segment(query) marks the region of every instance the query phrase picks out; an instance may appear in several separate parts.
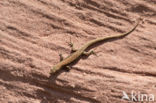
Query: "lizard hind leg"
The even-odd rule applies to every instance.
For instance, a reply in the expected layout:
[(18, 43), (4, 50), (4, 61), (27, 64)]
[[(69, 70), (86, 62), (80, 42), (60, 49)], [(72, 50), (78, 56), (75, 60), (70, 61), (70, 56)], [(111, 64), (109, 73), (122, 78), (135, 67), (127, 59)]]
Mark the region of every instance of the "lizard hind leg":
[(92, 54), (96, 55), (96, 53), (92, 50), (91, 50), (88, 52), (84, 51), (83, 54), (84, 55), (88, 56)]

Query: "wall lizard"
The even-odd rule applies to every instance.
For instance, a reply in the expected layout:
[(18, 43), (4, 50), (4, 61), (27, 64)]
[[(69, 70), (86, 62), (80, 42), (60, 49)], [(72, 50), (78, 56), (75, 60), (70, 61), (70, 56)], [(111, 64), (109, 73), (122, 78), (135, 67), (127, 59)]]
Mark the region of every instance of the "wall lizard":
[(82, 55), (84, 54), (85, 55), (95, 54), (94, 53), (92, 50), (88, 52), (85, 51), (87, 48), (96, 43), (103, 41), (113, 40), (116, 39), (114, 40), (118, 39), (122, 39), (123, 38), (134, 31), (138, 25), (139, 23), (139, 19), (138, 21), (134, 27), (129, 31), (125, 33), (116, 35), (109, 36), (107, 37), (103, 37), (92, 40), (83, 45), (80, 49), (76, 50), (73, 48), (73, 44), (71, 42), (70, 46), (72, 47), (72, 51), (74, 51), (73, 53), (64, 59), (63, 58), (61, 54), (60, 57), (60, 62), (58, 64), (54, 65), (50, 72), (50, 74), (52, 74), (56, 72), (61, 69), (61, 68), (66, 67), (69, 69), (71, 68), (67, 65), (69, 64), (76, 60), (77, 59)]

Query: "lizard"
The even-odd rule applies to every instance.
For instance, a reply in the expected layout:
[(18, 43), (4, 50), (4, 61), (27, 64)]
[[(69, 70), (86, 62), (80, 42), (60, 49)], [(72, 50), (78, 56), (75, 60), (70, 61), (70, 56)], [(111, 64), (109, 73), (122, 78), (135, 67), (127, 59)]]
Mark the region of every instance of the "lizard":
[(60, 53), (59, 57), (60, 55), (60, 62), (53, 66), (54, 67), (50, 70), (50, 74), (53, 74), (58, 71), (62, 68), (65, 67), (69, 69), (71, 69), (70, 65), (69, 67), (68, 65), (76, 60), (82, 55), (84, 55), (82, 54), (89, 56), (87, 55), (95, 54), (93, 50), (91, 50), (87, 52), (85, 50), (92, 45), (102, 41), (102, 42), (104, 41), (120, 39), (124, 38), (126, 36), (134, 31), (139, 24), (139, 19), (138, 21), (134, 27), (130, 30), (129, 31), (122, 34), (115, 35), (104, 37), (99, 38), (95, 39), (92, 40), (88, 42), (78, 49), (79, 50), (74, 49), (74, 45), (70, 42), (70, 45), (72, 48), (73, 53), (69, 55), (69, 56), (64, 59), (63, 58), (63, 57)]

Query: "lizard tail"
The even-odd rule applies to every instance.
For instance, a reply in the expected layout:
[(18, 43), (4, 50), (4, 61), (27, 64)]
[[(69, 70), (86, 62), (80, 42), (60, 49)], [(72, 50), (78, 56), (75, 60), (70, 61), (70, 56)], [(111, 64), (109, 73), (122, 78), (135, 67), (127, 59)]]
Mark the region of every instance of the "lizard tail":
[(140, 22), (140, 20), (138, 20), (136, 24), (132, 29), (125, 33), (111, 36), (103, 38), (103, 39), (107, 39), (105, 40), (110, 39), (119, 39), (123, 38), (133, 32), (139, 24)]
[(114, 35), (106, 37), (98, 38), (87, 43), (88, 46), (88, 44), (91, 45), (98, 42), (104, 41), (108, 42), (106, 41), (118, 40), (116, 39), (121, 39), (133, 32), (139, 24), (140, 22), (140, 20), (138, 20), (136, 24), (132, 29), (127, 32), (122, 34)]
[(139, 24), (140, 22), (140, 20), (138, 20), (136, 24), (132, 29), (125, 33), (113, 36), (110, 36), (110, 38), (122, 38), (133, 32)]

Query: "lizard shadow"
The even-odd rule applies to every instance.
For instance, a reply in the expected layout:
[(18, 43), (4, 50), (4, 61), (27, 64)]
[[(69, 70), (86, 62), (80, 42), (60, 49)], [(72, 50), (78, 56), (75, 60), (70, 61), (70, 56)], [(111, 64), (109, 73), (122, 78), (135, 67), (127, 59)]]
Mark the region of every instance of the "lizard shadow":
[[(77, 85), (73, 85), (75, 86), (73, 87), (69, 85), (68, 84), (67, 86), (68, 82), (67, 80), (62, 80), (57, 77), (62, 73), (64, 73), (64, 70), (63, 69), (57, 72), (52, 75), (50, 75), (48, 80), (45, 81), (47, 82), (43, 84), (46, 84), (41, 87), (45, 90), (37, 90), (37, 94), (40, 95), (44, 96), (43, 97), (40, 103), (47, 103), (52, 102), (52, 103), (60, 101), (58, 100), (63, 100), (67, 102), (68, 100), (68, 102), (73, 98), (80, 100), (85, 101), (92, 103), (100, 103), (99, 101), (93, 98), (84, 96), (80, 93), (77, 92), (82, 91), (87, 92), (89, 93), (94, 92), (96, 91), (91, 90), (76, 84)], [(58, 84), (61, 83), (62, 85)]]
[[(0, 84), (9, 90), (18, 93), (22, 94), (22, 96), (34, 99), (34, 100), (36, 99), (40, 100), (40, 103), (54, 103), (59, 101), (60, 100), (67, 102), (68, 102), (73, 98), (78, 99), (76, 100), (86, 101), (94, 103), (100, 103), (97, 100), (90, 97), (87, 97), (78, 92), (78, 91), (91, 92), (95, 92), (95, 91), (88, 89), (79, 85), (75, 85), (74, 89), (72, 86), (67, 85), (68, 83), (68, 81), (67, 80), (56, 78), (58, 77), (60, 73), (53, 75), (52, 74), (50, 79), (48, 76), (41, 72), (35, 72), (35, 71), (27, 73), (22, 76), (14, 75), (11, 70), (6, 69), (12, 65), (8, 65), (10, 66), (2, 66), (2, 68), (0, 68), (1, 76), (0, 74), (0, 79), (7, 82), (11, 82), (11, 83), (1, 83), (0, 81)], [(23, 87), (19, 84), (15, 85), (11, 84), (13, 82), (19, 83), (17, 82), (19, 82), (28, 86), (27, 88)], [(19, 70), (24, 69), (23, 70), (26, 68), (23, 69), (22, 67), (20, 68), (14, 68)], [(62, 85), (58, 84), (60, 83), (64, 84)], [(30, 87), (30, 89), (26, 89), (29, 87)], [(61, 72), (63, 72), (62, 70)]]

